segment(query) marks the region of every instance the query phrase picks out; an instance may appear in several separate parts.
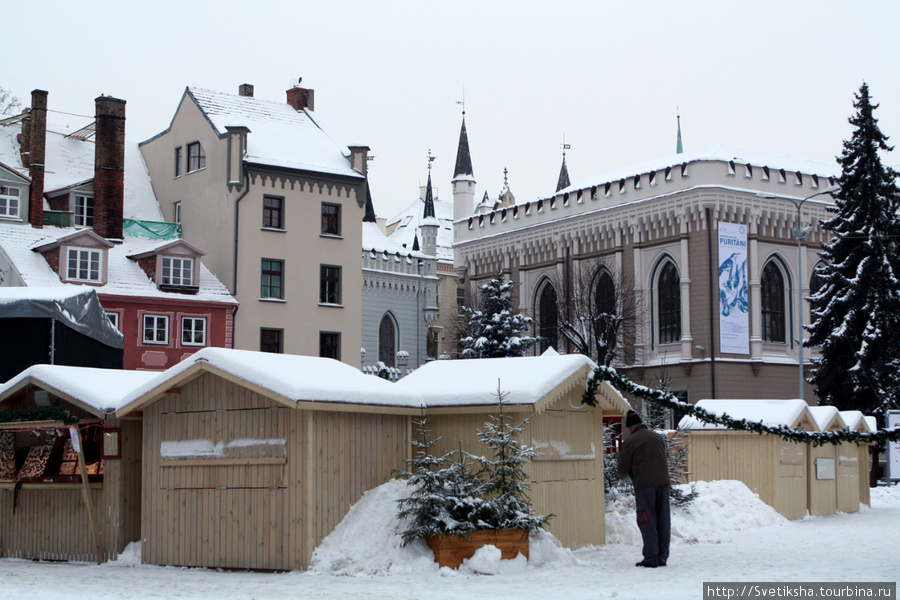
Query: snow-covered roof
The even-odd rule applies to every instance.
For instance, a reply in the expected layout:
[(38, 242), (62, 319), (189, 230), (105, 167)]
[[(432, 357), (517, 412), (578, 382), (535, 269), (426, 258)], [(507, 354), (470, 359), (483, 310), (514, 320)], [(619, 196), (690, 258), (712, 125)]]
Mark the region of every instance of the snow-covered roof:
[[(798, 399), (788, 400), (701, 400), (696, 403), (696, 407), (701, 408), (720, 416), (726, 414), (734, 419), (751, 421), (774, 427), (781, 426), (796, 428), (805, 421), (811, 426), (815, 426), (814, 421), (808, 410), (808, 405), (803, 401)], [(689, 415), (682, 418), (678, 425), (679, 429), (696, 430), (726, 430), (726, 426), (707, 423)]]
[(111, 347), (121, 349), (124, 345), (123, 335), (112, 325), (97, 297), (95, 289), (88, 286), (72, 285), (63, 287), (0, 287), (0, 305), (2, 318), (52, 318), (62, 322), (70, 328)]
[[(95, 144), (93, 139), (84, 140), (65, 136), (81, 128), (67, 125), (47, 124), (44, 190), (50, 192), (76, 186), (94, 179), (94, 156)], [(136, 142), (125, 137), (125, 169), (123, 214), (125, 219), (149, 221), (164, 221), (151, 186), (150, 177)], [(30, 180), (29, 170), (23, 167), (17, 138), (21, 132), (21, 122), (4, 127), (0, 126), (0, 162), (15, 170), (19, 174)]]
[(841, 417), (836, 407), (824, 405), (822, 406), (812, 406), (808, 407), (814, 419), (817, 426), (820, 431), (830, 431), (836, 429), (842, 429), (846, 428), (846, 424)]
[(708, 161), (734, 162), (738, 164), (747, 164), (760, 167), (766, 166), (772, 169), (783, 169), (787, 171), (827, 177), (836, 177), (840, 175), (840, 169), (837, 163), (823, 162), (772, 153), (762, 152), (729, 145), (719, 145), (713, 147), (660, 157), (607, 172), (600, 175), (576, 182), (556, 194), (563, 194), (601, 185), (637, 175), (657, 171), (691, 162)]
[[(179, 293), (160, 290), (149, 278), (138, 263), (127, 257), (152, 250), (162, 245), (170, 244), (171, 240), (162, 241), (126, 235), (121, 244), (116, 244), (108, 250), (108, 273), (106, 285), (90, 286), (101, 294), (163, 298), (175, 298), (217, 302), (236, 303), (227, 289), (201, 262), (199, 274), (199, 291), (189, 296)], [(64, 283), (40, 253), (32, 250), (37, 247), (84, 230), (48, 226), (38, 229), (26, 224), (0, 222), (0, 252), (7, 254), (27, 286), (69, 286), (73, 284)]]
[(434, 224), (435, 218), (439, 226), (437, 233), (437, 260), (448, 261), (453, 261), (453, 208), (452, 204), (434, 200), (435, 217), (424, 218), (425, 201), (421, 197), (410, 204), (387, 221), (386, 226), (388, 230), (395, 226), (389, 238), (399, 245), (405, 244), (411, 249), (417, 231), (420, 243), (422, 238), (420, 229), (423, 224)]
[(848, 410), (844, 411), (839, 411), (839, 414), (848, 429), (855, 431), (865, 432), (869, 432), (869, 427), (863, 413), (858, 410)]
[(585, 375), (596, 366), (588, 357), (578, 354), (568, 355), (483, 359), (431, 361), (394, 384), (396, 388), (421, 395), (428, 408), (458, 406), (484, 406), (497, 405), (497, 389), (504, 395), (504, 402), (513, 405), (534, 404), (545, 398), (575, 375)]
[(158, 373), (147, 371), (137, 371), (54, 365), (34, 365), (26, 369), (5, 383), (0, 385), (0, 403), (28, 385), (33, 385), (49, 391), (55, 395), (80, 406), (98, 416), (111, 413), (120, 408), (125, 397), (131, 391), (155, 377)]
[(226, 127), (244, 126), (249, 129), (245, 159), (251, 163), (362, 178), (361, 174), (351, 167), (348, 148), (337, 143), (320, 124), (321, 117), (306, 109), (298, 111), (288, 104), (255, 98), (228, 94), (189, 86), (185, 93), (192, 98), (207, 117), (220, 137), (227, 133)]
[(385, 235), (376, 223), (368, 222), (362, 222), (362, 250), (367, 252), (384, 253), (395, 256), (409, 257), (419, 259), (423, 259), (428, 258), (420, 251), (416, 251), (412, 250), (413, 245), (411, 243), (404, 247), (393, 238)]
[(394, 384), (374, 376), (364, 374), (358, 369), (334, 359), (208, 347), (200, 350), (128, 394), (118, 414), (122, 416), (141, 409), (144, 405), (152, 402), (172, 386), (189, 379), (204, 371), (216, 372), (243, 381), (248, 385), (290, 404), (307, 403), (329, 403), (408, 408), (414, 410), (421, 408), (422, 400), (417, 394), (399, 389)]

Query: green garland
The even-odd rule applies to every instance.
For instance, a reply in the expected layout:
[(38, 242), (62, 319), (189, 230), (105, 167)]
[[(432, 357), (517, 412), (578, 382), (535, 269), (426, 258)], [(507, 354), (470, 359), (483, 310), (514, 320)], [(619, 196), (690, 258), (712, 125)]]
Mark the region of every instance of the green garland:
[(726, 414), (718, 415), (697, 406), (679, 401), (673, 394), (639, 385), (609, 367), (598, 366), (589, 378), (582, 403), (592, 406), (596, 406), (595, 394), (601, 382), (605, 380), (622, 393), (627, 393), (655, 405), (678, 410), (708, 423), (723, 425), (730, 429), (755, 432), (761, 434), (766, 433), (776, 435), (786, 440), (801, 443), (810, 443), (814, 446), (829, 444), (837, 445), (846, 442), (857, 442), (880, 445), (890, 441), (900, 441), (900, 429), (882, 430), (870, 433), (845, 430), (830, 432), (809, 432), (790, 428), (783, 425), (773, 427), (757, 422), (731, 418)]
[(68, 425), (78, 423), (78, 419), (72, 416), (66, 411), (59, 407), (54, 406), (52, 407), (37, 408), (28, 410), (4, 411), (0, 411), (0, 422), (58, 421)]

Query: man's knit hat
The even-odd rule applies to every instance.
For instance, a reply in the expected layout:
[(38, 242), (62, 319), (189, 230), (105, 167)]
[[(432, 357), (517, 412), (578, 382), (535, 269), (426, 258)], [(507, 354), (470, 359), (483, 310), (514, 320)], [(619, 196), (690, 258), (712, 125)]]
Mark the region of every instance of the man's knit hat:
[(628, 410), (625, 420), (625, 426), (630, 428), (637, 425), (643, 423), (640, 415), (633, 410)]

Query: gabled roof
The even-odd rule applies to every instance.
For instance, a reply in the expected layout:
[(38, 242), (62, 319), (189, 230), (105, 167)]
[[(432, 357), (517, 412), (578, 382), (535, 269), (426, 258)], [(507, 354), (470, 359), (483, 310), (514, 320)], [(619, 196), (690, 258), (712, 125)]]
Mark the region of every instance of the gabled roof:
[(248, 163), (332, 174), (362, 179), (363, 175), (351, 168), (349, 148), (337, 143), (320, 124), (320, 117), (305, 109), (298, 111), (286, 103), (276, 102), (250, 97), (228, 94), (189, 86), (184, 93), (201, 109), (219, 137), (227, 135), (226, 127), (244, 126), (249, 130), (245, 159)]
[(156, 376), (155, 372), (52, 365), (34, 365), (26, 369), (5, 383), (0, 385), (0, 403), (13, 396), (28, 385), (33, 385), (44, 390), (99, 417), (112, 413), (122, 406), (122, 400), (128, 393)]
[(864, 432), (862, 433), (870, 432), (869, 425), (863, 413), (858, 410), (849, 410), (845, 411), (839, 411), (840, 416), (844, 422), (847, 428), (853, 431)]
[(823, 405), (821, 406), (810, 406), (809, 410), (813, 417), (819, 430), (822, 431), (831, 431), (845, 429), (846, 425), (839, 413), (836, 407)]
[(115, 413), (121, 417), (142, 411), (143, 407), (156, 401), (170, 389), (186, 383), (208, 371), (290, 406), (318, 407), (341, 411), (340, 406), (393, 408), (409, 414), (421, 410), (422, 402), (418, 395), (404, 392), (388, 381), (363, 373), (358, 369), (336, 360), (325, 358), (207, 347), (202, 349), (129, 393), (123, 400), (123, 406)]
[[(736, 420), (744, 420), (761, 423), (768, 426), (783, 426), (810, 431), (818, 431), (817, 426), (808, 406), (804, 401), (797, 399), (775, 400), (700, 400), (696, 406), (718, 415), (727, 415)], [(679, 429), (696, 430), (728, 430), (725, 426), (703, 422), (695, 417), (689, 415), (682, 418), (678, 425)]]
[[(425, 198), (419, 198), (388, 220), (386, 225), (389, 231), (394, 228), (389, 237), (395, 243), (401, 246), (405, 243), (407, 248), (412, 248), (417, 231), (427, 221), (424, 216), (425, 206)], [(436, 218), (439, 225), (437, 232), (437, 260), (453, 262), (453, 251), (452, 247), (453, 239), (453, 204), (443, 202), (433, 198), (433, 205), (435, 217), (427, 219), (433, 223), (432, 219)]]

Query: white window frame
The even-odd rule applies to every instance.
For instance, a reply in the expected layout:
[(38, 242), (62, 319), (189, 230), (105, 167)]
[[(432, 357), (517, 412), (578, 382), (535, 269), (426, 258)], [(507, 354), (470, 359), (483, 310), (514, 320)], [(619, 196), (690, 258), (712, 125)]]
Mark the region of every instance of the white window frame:
[(193, 286), (195, 270), (194, 258), (190, 257), (161, 256), (161, 269), (159, 279), (160, 285), (185, 286)]
[[(85, 228), (89, 228), (93, 227), (94, 219), (94, 196), (86, 194), (75, 194), (73, 201), (73, 222), (75, 227)], [(90, 208), (90, 215), (86, 214)]]
[[(14, 186), (8, 186), (0, 183), (0, 218), (21, 218), (21, 188)], [(12, 193), (14, 190), (15, 194)]]
[(108, 317), (111, 323), (116, 329), (120, 331), (120, 313), (117, 311), (105, 311), (106, 316)]
[[(66, 252), (65, 277), (66, 281), (75, 281), (93, 283), (102, 283), (104, 272), (104, 251), (96, 248), (68, 247)], [(91, 277), (92, 268), (91, 264), (96, 260), (96, 277)], [(88, 263), (87, 269), (82, 268), (81, 262), (86, 255)], [(72, 277), (73, 261), (74, 265), (75, 275)]]
[[(181, 316), (181, 345), (186, 346), (207, 346), (207, 317), (185, 316)], [(194, 336), (199, 333), (202, 336), (201, 341), (194, 341)], [(185, 334), (188, 334), (191, 341), (185, 341)], [(199, 328), (196, 326), (200, 324)]]
[(182, 206), (182, 202), (177, 200), (174, 204), (174, 222), (181, 225), (181, 221), (182, 217), (181, 214)]
[[(146, 313), (142, 316), (141, 329), (142, 344), (165, 345), (169, 345), (169, 315), (163, 315)], [(148, 338), (148, 320), (153, 319), (150, 330), (153, 334), (152, 339)], [(157, 339), (159, 332), (163, 334), (164, 340)]]

